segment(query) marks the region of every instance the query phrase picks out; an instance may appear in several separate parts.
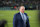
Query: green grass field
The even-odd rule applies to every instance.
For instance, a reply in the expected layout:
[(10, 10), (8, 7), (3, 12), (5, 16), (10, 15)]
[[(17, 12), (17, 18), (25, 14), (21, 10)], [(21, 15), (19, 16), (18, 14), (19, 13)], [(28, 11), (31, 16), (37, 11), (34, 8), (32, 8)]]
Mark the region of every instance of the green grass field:
[[(13, 18), (14, 14), (18, 13), (20, 11), (14, 10), (0, 10), (0, 20), (4, 19), (7, 20), (8, 24), (7, 22), (8, 26), (9, 27), (13, 27)], [(29, 17), (30, 27), (39, 27), (38, 22), (39, 24), (38, 19), (38, 10), (26, 10), (25, 13), (27, 13)], [(7, 27), (7, 25), (4, 26)]]

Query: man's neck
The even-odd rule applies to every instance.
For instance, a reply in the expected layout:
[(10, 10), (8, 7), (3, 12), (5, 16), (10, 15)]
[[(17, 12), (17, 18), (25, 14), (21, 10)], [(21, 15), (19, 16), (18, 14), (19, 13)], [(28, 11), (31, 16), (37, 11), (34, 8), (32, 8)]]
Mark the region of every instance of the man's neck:
[[(20, 13), (22, 13), (21, 11)], [(24, 13), (23, 12), (23, 14), (24, 14)]]

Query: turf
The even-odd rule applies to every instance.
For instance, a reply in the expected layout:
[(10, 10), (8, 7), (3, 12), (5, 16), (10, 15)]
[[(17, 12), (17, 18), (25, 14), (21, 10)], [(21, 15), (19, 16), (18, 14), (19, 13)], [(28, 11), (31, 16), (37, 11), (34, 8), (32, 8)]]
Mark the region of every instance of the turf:
[[(18, 13), (20, 11), (16, 10), (0, 10), (0, 20), (4, 19), (7, 20), (8, 27), (13, 27), (13, 18), (14, 14)], [(29, 19), (30, 27), (39, 27), (38, 23), (39, 25), (38, 18), (38, 10), (26, 10), (25, 13), (27, 13), (29, 17)], [(7, 27), (7, 25), (4, 26)]]

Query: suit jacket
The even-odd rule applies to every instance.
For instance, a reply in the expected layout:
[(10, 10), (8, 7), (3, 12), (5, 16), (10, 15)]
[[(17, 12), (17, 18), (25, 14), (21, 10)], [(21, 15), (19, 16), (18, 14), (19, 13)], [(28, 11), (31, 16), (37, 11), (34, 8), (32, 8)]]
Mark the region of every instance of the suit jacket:
[[(24, 23), (22, 18), (20, 14), (21, 13), (18, 13), (14, 15), (13, 20), (13, 27), (24, 27)], [(26, 22), (26, 27), (30, 27), (29, 22), (28, 16)], [(25, 12), (24, 14), (27, 16), (27, 14)]]

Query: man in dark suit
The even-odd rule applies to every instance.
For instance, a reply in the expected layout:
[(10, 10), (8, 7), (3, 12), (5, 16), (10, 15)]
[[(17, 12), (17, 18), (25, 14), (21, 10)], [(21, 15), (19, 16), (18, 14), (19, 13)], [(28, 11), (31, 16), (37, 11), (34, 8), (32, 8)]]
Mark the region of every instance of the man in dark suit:
[(25, 9), (25, 7), (24, 6), (20, 6), (19, 12), (20, 10), (20, 12), (14, 15), (13, 22), (13, 27), (30, 27), (29, 22), (29, 21), (28, 17), (26, 13), (24, 13)]

